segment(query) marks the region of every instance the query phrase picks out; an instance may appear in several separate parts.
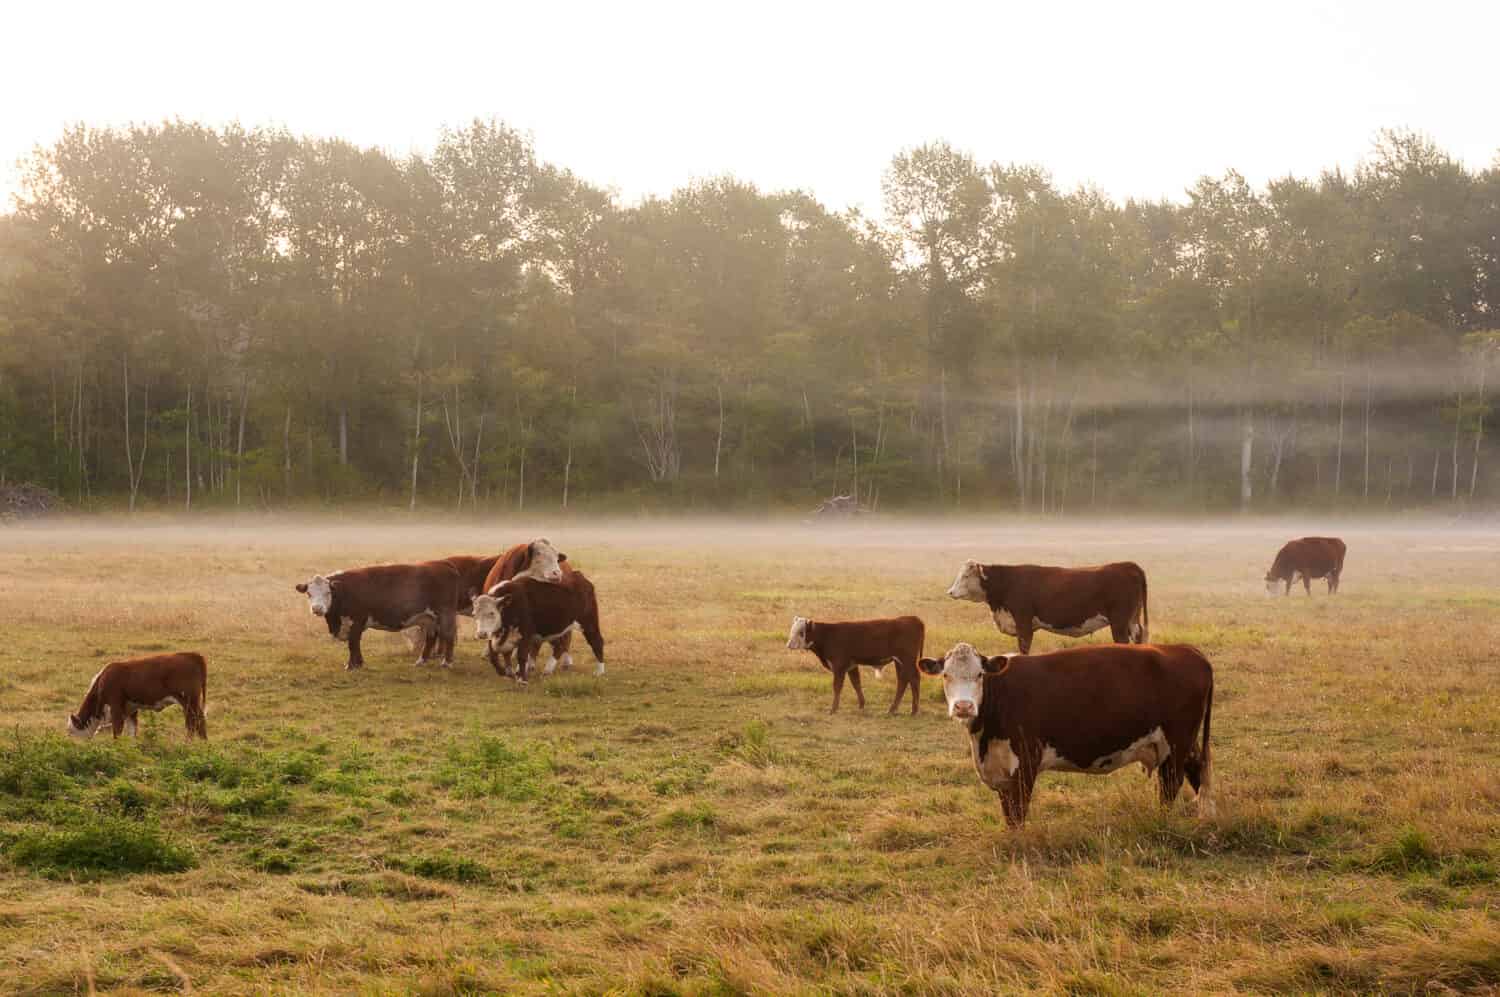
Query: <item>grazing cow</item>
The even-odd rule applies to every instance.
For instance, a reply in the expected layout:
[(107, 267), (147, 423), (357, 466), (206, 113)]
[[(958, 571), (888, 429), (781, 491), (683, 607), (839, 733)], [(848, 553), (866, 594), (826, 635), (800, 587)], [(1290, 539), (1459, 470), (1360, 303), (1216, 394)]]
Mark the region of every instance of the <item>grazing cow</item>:
[[(597, 600), (594, 588), (583, 572), (569, 569), (560, 585), (525, 577), (503, 581), (473, 600), (477, 638), (488, 640), (489, 661), (502, 678), (510, 672), (501, 668), (500, 655), (516, 654), (518, 682), (524, 685), (531, 665), (543, 641), (556, 641), (576, 625), (581, 629), (596, 658), (595, 676), (605, 674), (604, 643), (599, 624)], [(555, 656), (543, 674), (551, 674), (560, 660)]]
[(987, 603), (999, 631), (1016, 637), (1021, 654), (1029, 653), (1035, 630), (1043, 630), (1069, 637), (1082, 637), (1108, 626), (1116, 643), (1145, 643), (1149, 640), (1146, 573), (1134, 562), (1116, 562), (1095, 567), (1071, 568), (1030, 565), (984, 565), (969, 559), (948, 591), (951, 598)]
[(1284, 594), (1289, 595), (1292, 584), (1300, 577), (1306, 593), (1310, 596), (1310, 583), (1312, 579), (1327, 577), (1329, 595), (1337, 593), (1346, 553), (1346, 545), (1340, 538), (1326, 537), (1305, 537), (1287, 542), (1280, 550), (1265, 577), (1268, 596), (1277, 594), (1278, 583), (1284, 582)]
[(346, 669), (353, 670), (364, 666), (359, 640), (367, 627), (394, 632), (420, 626), (426, 635), (423, 650), (415, 665), (425, 665), (437, 644), (443, 667), (451, 667), (456, 628), (456, 613), (462, 596), (460, 571), (446, 560), (416, 564), (378, 565), (313, 576), (309, 581), (295, 585), (297, 591), (307, 595), (311, 613), (323, 617), (334, 640), (346, 639), (350, 650)]
[(206, 662), (199, 653), (184, 652), (152, 655), (111, 662), (96, 674), (78, 711), (69, 717), (68, 733), (76, 737), (91, 738), (105, 722), (109, 722), (116, 739), (127, 726), (132, 737), (137, 734), (139, 710), (160, 711), (173, 704), (182, 706), (188, 737), (197, 736), (206, 740)]
[(967, 724), (973, 761), (981, 782), (998, 793), (1007, 825), (1017, 827), (1024, 821), (1037, 776), (1048, 770), (1102, 775), (1138, 761), (1148, 773), (1156, 771), (1163, 806), (1175, 801), (1185, 776), (1197, 794), (1199, 817), (1212, 816), (1210, 730), (1213, 683), (1212, 666), (1197, 649), (1184, 645), (1085, 645), (1033, 656), (1016, 654), (986, 658), (967, 643), (959, 643), (940, 661), (924, 657), (918, 665), (926, 674), (942, 675), (949, 716)]
[(915, 666), (923, 651), (925, 632), (923, 621), (915, 616), (840, 622), (816, 622), (808, 618), (794, 616), (786, 648), (811, 650), (833, 677), (833, 701), (830, 713), (837, 712), (846, 674), (850, 679), (861, 709), (865, 706), (858, 666), (870, 666), (881, 670), (892, 661), (896, 663), (897, 687), (888, 713), (895, 713), (908, 686), (911, 690), (911, 715), (917, 715), (920, 702), (920, 673)]

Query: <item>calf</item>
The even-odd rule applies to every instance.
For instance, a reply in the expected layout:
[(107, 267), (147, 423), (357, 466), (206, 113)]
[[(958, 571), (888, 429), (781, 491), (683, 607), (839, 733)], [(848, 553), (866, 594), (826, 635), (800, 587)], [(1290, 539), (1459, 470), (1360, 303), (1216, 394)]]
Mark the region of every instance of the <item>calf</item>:
[(1293, 582), (1300, 577), (1306, 593), (1310, 597), (1310, 583), (1312, 579), (1327, 577), (1329, 595), (1337, 593), (1347, 547), (1341, 539), (1330, 537), (1305, 537), (1287, 542), (1280, 550), (1265, 577), (1268, 596), (1277, 594), (1278, 583), (1284, 582), (1284, 594), (1288, 595)]
[(366, 627), (395, 632), (420, 626), (426, 635), (423, 650), (416, 664), (425, 664), (437, 643), (443, 667), (451, 667), (458, 606), (462, 595), (462, 576), (458, 568), (444, 560), (417, 564), (378, 565), (313, 576), (309, 581), (296, 584), (296, 590), (307, 595), (311, 613), (323, 617), (334, 640), (347, 640), (349, 653), (346, 669), (353, 670), (365, 665), (359, 642)]
[[(489, 659), (498, 674), (505, 677), (509, 669), (502, 670), (499, 655), (515, 653), (518, 661), (518, 681), (524, 685), (532, 662), (543, 641), (556, 641), (577, 625), (582, 631), (596, 658), (595, 676), (605, 674), (604, 643), (599, 624), (597, 600), (593, 585), (582, 572), (570, 569), (560, 585), (527, 578), (517, 578), (502, 582), (474, 600), (476, 638), (488, 640)], [(559, 662), (555, 656), (544, 674), (550, 674)]]
[(796, 615), (792, 623), (786, 648), (811, 650), (833, 677), (833, 701), (830, 713), (837, 712), (846, 674), (854, 688), (861, 710), (865, 705), (858, 668), (862, 664), (880, 669), (893, 660), (896, 665), (897, 683), (895, 696), (887, 712), (895, 713), (908, 686), (911, 690), (911, 715), (917, 715), (920, 702), (920, 673), (916, 666), (924, 647), (925, 629), (922, 620), (914, 616), (841, 622), (818, 622)]
[(1197, 649), (1184, 645), (1138, 646), (1114, 644), (1075, 647), (1043, 654), (984, 657), (967, 643), (959, 643), (940, 661), (924, 657), (918, 664), (924, 673), (942, 676), (949, 716), (967, 725), (973, 762), (981, 782), (998, 793), (1007, 824), (1013, 828), (1024, 822), (1036, 778), (1047, 770), (1103, 775), (1135, 762), (1157, 774), (1162, 805), (1175, 801), (1185, 776), (1197, 794), (1199, 817), (1212, 816), (1210, 730), (1213, 683), (1212, 666)]
[(1108, 625), (1115, 643), (1145, 643), (1149, 640), (1146, 575), (1139, 565), (1128, 561), (1083, 568), (1070, 568), (1030, 565), (984, 565), (969, 559), (948, 591), (951, 598), (987, 603), (999, 631), (1016, 637), (1021, 654), (1029, 653), (1036, 629), (1071, 637), (1083, 637)]
[(160, 711), (173, 704), (182, 706), (188, 735), (206, 739), (206, 662), (199, 653), (185, 652), (152, 655), (111, 662), (96, 674), (78, 711), (69, 717), (68, 732), (75, 737), (91, 738), (107, 720), (116, 739), (128, 725), (131, 736), (137, 735), (139, 710)]

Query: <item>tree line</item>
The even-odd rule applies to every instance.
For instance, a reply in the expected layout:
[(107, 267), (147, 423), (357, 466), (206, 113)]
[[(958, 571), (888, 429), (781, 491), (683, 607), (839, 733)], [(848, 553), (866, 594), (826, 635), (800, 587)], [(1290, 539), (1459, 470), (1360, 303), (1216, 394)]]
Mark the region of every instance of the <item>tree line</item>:
[(1151, 508), (1402, 507), (1493, 502), (1500, 493), (1487, 427), (1490, 360), (1500, 341), (1500, 166), (1472, 172), (1419, 133), (1383, 132), (1358, 168), (1252, 186), (1237, 172), (1200, 179), (1180, 201), (1117, 203), (1091, 187), (1061, 191), (1039, 166), (984, 164), (941, 141), (899, 152), (883, 172), (883, 219), (832, 211), (802, 191), (768, 193), (732, 177), (711, 178), (632, 206), (537, 155), (528, 137), (494, 120), (442, 132), (430, 154), (406, 156), (278, 131), (177, 121), (119, 129), (76, 126), (23, 162), (23, 190), (0, 222), (0, 481), (39, 481), (85, 507), (269, 507), (354, 501), (449, 510), (799, 507), (830, 494), (855, 493), (866, 506), (1045, 512)]

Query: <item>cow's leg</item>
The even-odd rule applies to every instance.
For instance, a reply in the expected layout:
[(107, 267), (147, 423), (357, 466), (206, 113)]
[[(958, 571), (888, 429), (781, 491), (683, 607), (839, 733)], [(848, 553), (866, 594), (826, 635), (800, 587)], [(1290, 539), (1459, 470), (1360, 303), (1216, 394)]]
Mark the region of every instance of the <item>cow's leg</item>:
[(573, 663), (570, 650), (573, 632), (571, 629), (551, 642), (553, 657), (559, 667), (564, 671), (572, 671)]
[[(896, 685), (895, 694), (888, 710), (888, 715), (896, 713), (909, 682), (908, 675), (908, 666), (898, 658), (895, 663), (896, 671)], [(915, 693), (913, 697), (915, 702)]]
[(111, 703), (109, 707), (111, 726), (113, 737), (117, 739), (121, 736), (127, 719), (123, 701), (116, 703)]
[(1291, 586), (1292, 582), (1292, 579), (1289, 575), (1285, 581), (1284, 596), (1289, 596)]
[(1302, 579), (1304, 586), (1305, 592), (1310, 598), (1310, 576), (1306, 574), (1302, 574)]
[(920, 699), (920, 689), (922, 674), (913, 661), (908, 664), (909, 673), (908, 682), (910, 690), (911, 703), (910, 712), (913, 717), (919, 713)]
[(417, 667), (424, 666), (432, 656), (434, 647), (438, 640), (438, 634), (435, 626), (430, 626), (424, 623), (421, 628), (423, 636), (421, 651), (418, 658), (413, 665)]
[(138, 736), (138, 719), (139, 715), (138, 711), (131, 710), (126, 714), (126, 725), (129, 735), (133, 738)]
[(1033, 622), (1034, 618), (1028, 608), (1025, 614), (1024, 622), (1019, 614), (1016, 618), (1016, 634), (1018, 649), (1021, 654), (1029, 654), (1034, 634)]
[(836, 661), (831, 663), (831, 670), (833, 674), (833, 702), (829, 713), (836, 713), (838, 709), (845, 678), (845, 672), (849, 666), (842, 662)]
[(1116, 623), (1116, 617), (1111, 616), (1110, 623), (1111, 635), (1113, 642), (1121, 644), (1131, 643), (1133, 638), (1133, 616), (1126, 615), (1121, 622)]
[(1034, 777), (1028, 778), (1024, 772), (1018, 772), (1014, 777), (1003, 783), (997, 791), (1007, 826), (1012, 829), (1018, 828), (1024, 823), (1029, 806), (1030, 793)]
[(859, 667), (857, 664), (853, 664), (848, 667), (849, 678), (857, 697), (859, 709), (863, 709), (866, 705), (862, 690)]
[[(1174, 746), (1170, 754), (1157, 768), (1157, 774), (1159, 779), (1160, 801), (1164, 807), (1170, 807), (1180, 793), (1185, 774), (1183, 753)], [(1184, 745), (1183, 751), (1191, 750), (1190, 745)]]
[(1328, 594), (1332, 595), (1337, 591), (1338, 585), (1338, 577), (1337, 573), (1330, 573), (1327, 580), (1328, 588)]
[(364, 617), (358, 617), (351, 621), (348, 638), (349, 656), (346, 666), (346, 670), (355, 670), (364, 666), (361, 648), (361, 638), (368, 619)]
[(457, 614), (451, 610), (439, 615), (437, 623), (439, 650), (442, 668), (452, 668), (456, 640), (457, 626)]
[(499, 677), (506, 678), (507, 671), (503, 669), (501, 664), (500, 655), (496, 648), (493, 639), (487, 643), (487, 658)]
[(595, 677), (605, 675), (605, 643), (599, 626), (597, 612), (591, 612), (580, 622), (586, 639), (596, 660)]

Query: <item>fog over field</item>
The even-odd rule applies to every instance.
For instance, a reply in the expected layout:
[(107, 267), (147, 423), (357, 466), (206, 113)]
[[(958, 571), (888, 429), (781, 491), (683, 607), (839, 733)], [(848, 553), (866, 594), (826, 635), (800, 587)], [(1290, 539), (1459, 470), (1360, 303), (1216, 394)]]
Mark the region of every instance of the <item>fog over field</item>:
[[(90, 520), (0, 529), (0, 708), (8, 718), (0, 786), (0, 990), (34, 994), (180, 987), (184, 975), (201, 992), (790, 992), (814, 989), (873, 993), (1478, 990), (1499, 986), (1500, 822), (1500, 535), (1482, 525), (1439, 521), (869, 519), (836, 525), (764, 520), (416, 522), (349, 515), (340, 520), (132, 524)], [(1148, 571), (1152, 640), (1195, 644), (1214, 664), (1215, 819), (1198, 820), (1187, 797), (1165, 812), (1137, 766), (1108, 776), (1043, 774), (1025, 827), (1007, 831), (994, 795), (977, 781), (962, 729), (945, 717), (939, 680), (924, 681), (920, 716), (886, 715), (894, 680), (865, 673), (863, 711), (849, 689), (832, 717), (830, 678), (810, 654), (785, 649), (792, 615), (831, 620), (914, 613), (926, 620), (928, 655), (965, 640), (989, 654), (1015, 650), (982, 607), (944, 595), (964, 559), (1072, 564), (1131, 558)], [(574, 644), (575, 669), (518, 685), (493, 673), (464, 619), (454, 668), (418, 667), (399, 636), (369, 634), (364, 669), (353, 673), (293, 583), (335, 568), (495, 549), (545, 533), (596, 584), (610, 672), (596, 680), (587, 648)], [(143, 716), (138, 740), (69, 742), (61, 729), (103, 661), (177, 648), (208, 658), (208, 744), (185, 742), (180, 710)], [(1340, 593), (1268, 599), (1261, 580), (1281, 542), (1306, 532), (1340, 534), (1350, 546)], [(1101, 642), (1038, 634), (1036, 650)]]

